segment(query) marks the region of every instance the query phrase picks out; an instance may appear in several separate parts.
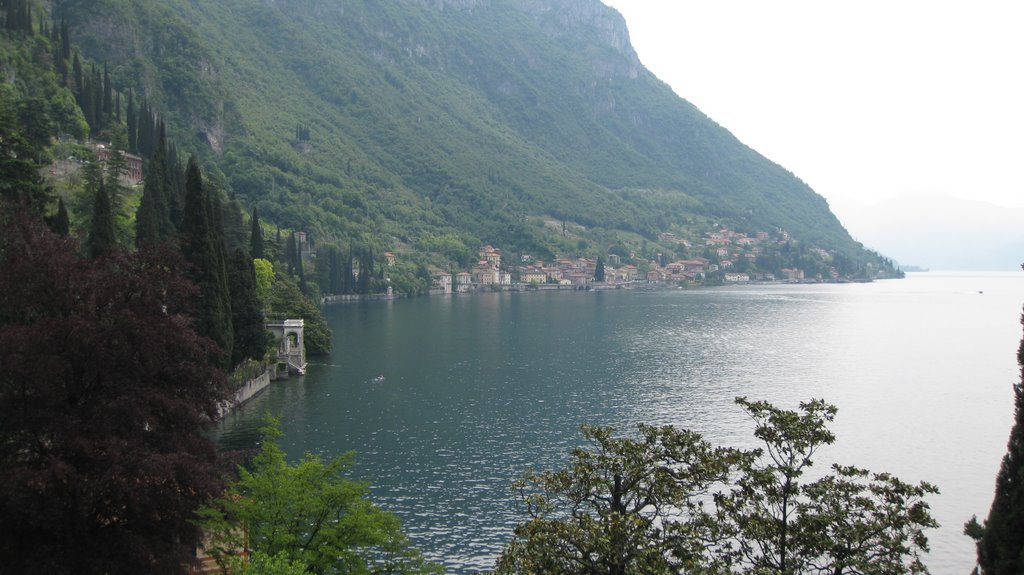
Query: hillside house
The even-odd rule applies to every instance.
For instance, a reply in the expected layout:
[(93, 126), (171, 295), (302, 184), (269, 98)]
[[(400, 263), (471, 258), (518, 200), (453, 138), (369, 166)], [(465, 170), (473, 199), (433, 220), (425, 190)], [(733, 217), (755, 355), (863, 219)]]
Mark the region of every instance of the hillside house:
[(442, 290), (444, 294), (452, 294), (452, 277), (450, 273), (446, 272), (438, 272), (433, 275), (433, 282), (436, 287)]
[(489, 245), (481, 247), (478, 253), (480, 260), (486, 262), (495, 268), (495, 269), (500, 268), (502, 254), (501, 250)]
[[(128, 185), (135, 185), (140, 183), (143, 179), (143, 159), (136, 155), (121, 151), (121, 154), (126, 162), (127, 168), (127, 172), (122, 178), (122, 183)], [(113, 151), (108, 144), (97, 143), (94, 150), (97, 158), (100, 162), (106, 163), (112, 158)]]
[(617, 270), (617, 279), (621, 282), (635, 282), (638, 278), (638, 269), (636, 265), (627, 264)]

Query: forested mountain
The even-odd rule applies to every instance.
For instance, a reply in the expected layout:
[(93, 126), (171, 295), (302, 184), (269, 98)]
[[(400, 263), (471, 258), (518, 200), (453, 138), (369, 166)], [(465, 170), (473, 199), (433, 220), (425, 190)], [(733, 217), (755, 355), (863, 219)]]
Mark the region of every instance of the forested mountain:
[(257, 207), (264, 220), (291, 229), (305, 229), (321, 244), (362, 238), (388, 250), (397, 244), (411, 253), (438, 254), (432, 263), (468, 264), (482, 242), (536, 255), (594, 255), (620, 244), (638, 252), (643, 239), (655, 249), (683, 256), (678, 246), (654, 246), (661, 231), (692, 239), (719, 225), (745, 232), (786, 230), (795, 240), (839, 253), (855, 267), (879, 259), (852, 240), (821, 198), (795, 176), (747, 147), (647, 71), (636, 57), (621, 15), (595, 0), (221, 0), (55, 0), (47, 6), (53, 21), (66, 21), (72, 40), (86, 58), (107, 64), (114, 86), (143, 96), (167, 121), (168, 133), (183, 149), (200, 154), (206, 171), (246, 207)]

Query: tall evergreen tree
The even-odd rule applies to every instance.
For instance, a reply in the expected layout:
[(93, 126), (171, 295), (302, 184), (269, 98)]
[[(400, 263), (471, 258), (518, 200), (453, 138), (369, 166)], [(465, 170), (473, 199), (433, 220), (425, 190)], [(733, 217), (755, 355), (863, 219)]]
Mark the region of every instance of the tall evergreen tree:
[(370, 292), (370, 280), (373, 274), (374, 266), (372, 248), (363, 249), (360, 259), (359, 274), (357, 285), (357, 293), (366, 294)]
[(196, 299), (196, 326), (199, 333), (211, 338), (224, 353), (223, 361), (225, 366), (231, 361), (231, 320), (229, 303), (225, 298), (225, 290), (221, 287), (226, 284), (222, 263), (218, 256), (215, 237), (211, 227), (210, 203), (203, 185), (202, 175), (194, 157), (190, 157), (186, 172), (186, 194), (181, 233), (183, 252), (191, 267), (189, 275), (199, 289)]
[[(1020, 382), (1014, 385), (1015, 418), (1008, 442), (1006, 454), (1003, 459), (996, 480), (995, 495), (986, 521), (980, 525), (974, 517), (965, 526), (965, 533), (977, 541), (977, 572), (983, 575), (1011, 575), (1024, 573), (1024, 337), (1022, 339), (1018, 352), (1018, 363), (1021, 368)], [(1024, 325), (1024, 314), (1021, 321)]]
[(185, 184), (186, 178), (185, 167), (178, 159), (176, 148), (172, 145), (168, 145), (167, 149), (168, 189), (168, 199), (170, 208), (171, 220), (175, 225), (180, 227), (184, 212)]
[(299, 279), (299, 286), (300, 290), (304, 295), (308, 295), (308, 288), (306, 281), (301, 248), (297, 242), (296, 245), (296, 249), (295, 258), (297, 275)]
[(73, 58), (73, 74), (74, 86), (72, 87), (72, 91), (80, 108), (85, 112), (85, 107), (83, 98), (84, 92), (84, 78), (83, 71), (80, 60), (79, 53), (75, 50)]
[(596, 282), (605, 282), (605, 266), (604, 261), (602, 257), (598, 257), (596, 265), (595, 274), (595, 278), (594, 278)]
[(138, 138), (137, 127), (138, 123), (137, 112), (134, 101), (133, 91), (129, 88), (128, 92), (127, 109), (126, 115), (127, 139), (128, 151), (132, 153), (138, 153)]
[(233, 328), (231, 307), (232, 301), (228, 274), (229, 260), (224, 232), (223, 208), (219, 192), (213, 188), (207, 188), (208, 210), (210, 217), (209, 227), (216, 257), (215, 277), (217, 282), (217, 289), (228, 319), (224, 326), (226, 334), (226, 344), (222, 347), (226, 355), (226, 359), (230, 361), (233, 351), (234, 332)]
[(335, 294), (342, 293), (343, 287), (343, 272), (337, 248), (331, 247), (329, 251), (328, 293)]
[(113, 104), (113, 89), (109, 73), (109, 68), (107, 63), (104, 63), (103, 72), (103, 84), (102, 115), (104, 119), (104, 124), (108, 124), (108, 120), (112, 117), (114, 111)]
[(71, 58), (71, 47), (70, 36), (66, 19), (62, 17), (60, 29), (60, 40), (61, 58), (66, 60)]
[(70, 229), (69, 215), (65, 204), (62, 198), (58, 198), (58, 203), (57, 210), (50, 222), (51, 229), (57, 234), (61, 236), (68, 236)]
[(37, 217), (41, 217), (48, 202), (47, 191), (43, 181), (39, 174), (39, 166), (34, 160), (38, 155), (31, 142), (26, 138), (15, 114), (14, 98), (6, 95), (6, 92), (0, 91), (0, 199), (7, 200), (27, 206)]
[(264, 258), (264, 244), (261, 225), (259, 218), (258, 210), (255, 206), (252, 211), (251, 222), (250, 245), (251, 258)]
[(94, 63), (90, 67), (91, 71), (88, 87), (90, 92), (89, 96), (90, 116), (93, 120), (93, 133), (98, 135), (107, 127), (103, 113), (103, 84), (100, 72)]
[(106, 187), (101, 176), (95, 195), (91, 225), (88, 238), (88, 250), (91, 257), (95, 258), (111, 250), (116, 244), (114, 213)]
[(355, 292), (354, 279), (354, 256), (352, 244), (350, 242), (348, 256), (343, 271), (342, 293), (349, 294)]
[(263, 313), (257, 293), (255, 271), (252, 258), (242, 249), (237, 249), (233, 252), (228, 270), (231, 296), (232, 323), (234, 331), (234, 337), (232, 353), (232, 366), (236, 366), (246, 359), (262, 359), (267, 347), (269, 335), (265, 327)]
[(286, 243), (284, 256), (288, 274), (293, 276), (296, 272), (296, 243), (294, 238), (294, 234), (289, 234)]
[(140, 248), (144, 245), (148, 244), (152, 245), (164, 242), (172, 238), (176, 230), (171, 218), (168, 202), (168, 182), (166, 161), (163, 146), (158, 146), (148, 164), (144, 182), (143, 193), (137, 213), (136, 220), (136, 245)]

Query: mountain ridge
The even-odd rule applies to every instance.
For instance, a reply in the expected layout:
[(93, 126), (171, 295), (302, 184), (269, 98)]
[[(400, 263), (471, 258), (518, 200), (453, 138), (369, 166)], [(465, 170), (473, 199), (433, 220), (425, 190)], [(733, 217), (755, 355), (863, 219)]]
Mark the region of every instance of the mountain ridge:
[[(429, 235), (454, 235), (470, 250), (474, 243), (500, 243), (513, 250), (551, 255), (570, 249), (536, 222), (543, 215), (610, 232), (621, 230), (655, 240), (659, 231), (694, 237), (718, 224), (746, 231), (785, 229), (798, 239), (865, 262), (877, 260), (847, 234), (821, 197), (788, 171), (749, 148), (646, 70), (632, 47), (622, 15), (596, 0), (459, 0), (410, 0), (386, 3), (319, 0), (226, 1), (211, 3), (99, 0), (89, 8), (75, 0), (54, 3), (54, 13), (71, 15), (72, 31), (89, 57), (112, 61), (115, 79), (144, 93), (170, 118), (171, 131), (187, 148), (203, 154), (208, 171), (239, 198), (282, 226), (309, 229), (325, 240), (370, 234), (385, 235), (413, 245)], [(309, 126), (312, 138), (303, 144), (291, 137), (297, 124)]]

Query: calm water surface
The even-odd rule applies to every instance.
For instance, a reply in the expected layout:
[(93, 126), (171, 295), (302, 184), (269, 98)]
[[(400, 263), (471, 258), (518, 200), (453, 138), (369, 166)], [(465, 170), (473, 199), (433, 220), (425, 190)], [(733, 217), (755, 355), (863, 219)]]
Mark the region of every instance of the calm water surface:
[(874, 284), (745, 286), (691, 291), (485, 294), (335, 306), (326, 310), (335, 336), (333, 356), (311, 365), (308, 376), (276, 385), (225, 420), (218, 437), (225, 447), (252, 446), (264, 411), (282, 417), (283, 445), (293, 459), (310, 450), (328, 457), (349, 450), (357, 451), (357, 475), (372, 482), (374, 500), (400, 516), (417, 545), (455, 574), (488, 570), (520, 516), (508, 483), (528, 467), (553, 468), (565, 462), (570, 447), (579, 443), (578, 426), (585, 421), (630, 429), (641, 421), (696, 429), (715, 443), (752, 447), (751, 423), (732, 402), (740, 394), (790, 408), (812, 397), (822, 397), (841, 409), (833, 427), (839, 441), (817, 457), (819, 469), (834, 461), (894, 473), (907, 481), (928, 480), (943, 491), (930, 502), (942, 528), (930, 534), (932, 550), (927, 562), (933, 573), (964, 575), (973, 567), (973, 545), (959, 532), (972, 514), (987, 515), (996, 474), (1012, 421), (1012, 384), (1017, 380), (1016, 349), (1021, 337), (1020, 315), (1024, 296), (1024, 274), (958, 274), (933, 272)]

